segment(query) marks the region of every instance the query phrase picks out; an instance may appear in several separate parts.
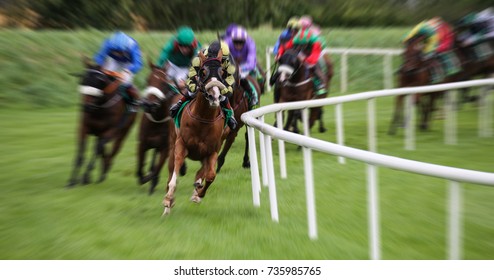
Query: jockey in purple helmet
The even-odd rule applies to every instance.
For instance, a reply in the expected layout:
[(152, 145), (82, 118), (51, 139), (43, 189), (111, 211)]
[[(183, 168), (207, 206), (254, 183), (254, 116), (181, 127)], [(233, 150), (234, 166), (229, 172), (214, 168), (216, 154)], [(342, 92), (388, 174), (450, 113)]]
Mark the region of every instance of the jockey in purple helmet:
[(228, 25), (226, 29), (224, 34), (222, 35), (221, 39), (224, 40), (229, 37), (231, 36), (233, 30), (237, 28), (239, 25), (235, 23), (232, 23)]
[(225, 39), (225, 40), (229, 47), (231, 56), (233, 57), (235, 63), (239, 66), (240, 74), (240, 84), (249, 95), (249, 109), (253, 108), (254, 106), (258, 104), (258, 99), (257, 95), (246, 79), (248, 75), (250, 75), (256, 78), (256, 48), (254, 40), (248, 35), (246, 30), (242, 26), (238, 26), (233, 29), (231, 35)]
[[(100, 49), (94, 56), (94, 61), (104, 70), (120, 73), (121, 75), (119, 79), (122, 81), (122, 84), (130, 99), (129, 101), (131, 105), (140, 105), (139, 94), (132, 82), (134, 75), (139, 71), (140, 71), (143, 65), (141, 52), (138, 43), (132, 38), (126, 34), (118, 30), (105, 40)], [(136, 112), (136, 107), (131, 109)]]

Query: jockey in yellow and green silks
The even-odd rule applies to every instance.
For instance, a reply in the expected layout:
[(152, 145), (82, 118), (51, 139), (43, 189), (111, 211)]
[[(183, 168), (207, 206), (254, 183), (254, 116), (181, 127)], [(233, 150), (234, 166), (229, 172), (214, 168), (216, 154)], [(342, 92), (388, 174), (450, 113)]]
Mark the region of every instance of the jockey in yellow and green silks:
[(450, 26), (439, 17), (435, 17), (427, 21), (423, 21), (413, 28), (404, 38), (403, 43), (405, 43), (412, 38), (418, 36), (423, 36), (425, 45), (422, 51), (426, 59), (434, 56), (434, 55), (448, 51), (452, 49), (454, 41), (454, 35)]
[[(223, 73), (221, 82), (226, 86), (221, 92), (222, 96), (220, 98), (220, 105), (226, 117), (228, 126), (233, 130), (237, 127), (237, 122), (234, 117), (234, 113), (227, 97), (233, 95), (233, 86), (235, 82), (234, 74), (236, 70), (234, 65), (230, 63), (230, 53), (228, 45), (222, 41), (221, 42), (215, 41), (207, 49), (203, 51), (204, 55), (208, 58), (216, 58), (221, 48), (222, 54), (222, 65)], [(200, 69), (200, 59), (196, 56), (192, 61), (192, 66), (190, 67), (187, 81), (188, 93), (183, 96), (179, 101), (170, 108), (170, 116), (175, 117), (184, 102), (192, 99), (196, 97), (198, 86), (198, 72)]]
[(167, 75), (175, 82), (182, 94), (185, 94), (187, 90), (185, 83), (193, 58), (196, 56), (200, 49), (200, 44), (195, 37), (195, 35), (191, 28), (184, 26), (178, 29), (176, 35), (164, 45), (157, 63), (158, 67), (163, 67), (167, 69)]
[(426, 59), (430, 58), (435, 55), (435, 51), (438, 45), (439, 41), (439, 37), (436, 31), (428, 22), (424, 20), (418, 24), (408, 33), (402, 41), (404, 44), (414, 37), (419, 36), (424, 36), (424, 47), (422, 51)]

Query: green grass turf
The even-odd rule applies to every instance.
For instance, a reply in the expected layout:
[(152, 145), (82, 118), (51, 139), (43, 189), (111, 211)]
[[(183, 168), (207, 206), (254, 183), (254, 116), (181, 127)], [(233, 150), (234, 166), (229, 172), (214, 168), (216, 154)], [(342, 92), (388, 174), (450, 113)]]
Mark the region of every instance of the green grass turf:
[[(296, 146), (287, 144), (288, 180), (280, 180), (277, 158), (277, 142), (273, 143), (280, 222), (271, 222), (267, 187), (262, 189), (260, 209), (253, 207), (249, 170), (241, 168), (244, 143), (242, 135), (237, 138), (223, 168), (200, 205), (190, 203), (194, 174), (199, 164), (189, 161), (188, 175), (180, 178), (174, 207), (169, 217), (160, 218), (167, 174), (164, 169), (156, 194), (147, 196), (147, 187), (137, 187), (135, 175), (136, 159), (136, 127), (133, 128), (106, 181), (68, 190), (64, 188), (71, 170), (75, 151), (75, 134), (78, 123), (79, 98), (76, 91), (77, 80), (66, 73), (82, 69), (76, 55), (92, 53), (106, 33), (98, 31), (57, 32), (51, 31), (41, 32), (2, 30), (1, 35), (0, 118), (0, 259), (369, 259), (368, 246), (365, 164), (351, 160), (341, 166), (335, 156), (314, 152), (314, 171), (319, 238), (315, 241), (308, 239), (302, 155)], [(379, 168), (382, 258), (387, 259), (443, 259), (447, 257), (446, 237), (447, 227), (447, 180)], [(431, 131), (417, 133), (417, 151), (403, 150), (403, 131), (396, 136), (386, 135), (392, 108), (392, 99), (384, 98), (377, 101), (377, 123), (378, 151), (385, 154), (450, 166), (493, 172), (492, 157), (494, 149), (492, 138), (477, 138), (477, 107), (467, 104), (458, 113), (458, 146), (443, 145), (443, 120), (434, 120)], [(462, 216), (464, 259), (494, 259), (494, 188), (464, 184), (461, 189), (464, 196)], [(374, 47), (397, 47), (403, 29), (327, 30), (329, 46)], [(345, 145), (366, 150), (366, 105), (363, 101), (344, 105)], [(381, 88), (382, 74), (371, 70), (382, 66), (381, 58), (349, 59), (351, 78), (350, 92)], [(143, 44), (143, 49), (155, 58), (167, 34), (156, 33), (135, 35)], [(326, 107), (325, 120), (329, 131), (323, 134), (311, 130), (314, 137), (334, 142), (334, 107)], [(259, 43), (262, 57), (264, 46), (274, 41), (278, 31), (255, 30), (253, 34)], [(215, 37), (213, 31), (199, 34), (206, 41)], [(262, 104), (270, 104), (273, 94), (267, 93), (262, 99)], [(138, 76), (137, 83), (142, 88), (146, 70)], [(332, 95), (337, 95), (338, 78), (334, 79)], [(266, 122), (272, 123), (274, 116), (266, 116)], [(25, 49), (23, 57), (17, 50)]]

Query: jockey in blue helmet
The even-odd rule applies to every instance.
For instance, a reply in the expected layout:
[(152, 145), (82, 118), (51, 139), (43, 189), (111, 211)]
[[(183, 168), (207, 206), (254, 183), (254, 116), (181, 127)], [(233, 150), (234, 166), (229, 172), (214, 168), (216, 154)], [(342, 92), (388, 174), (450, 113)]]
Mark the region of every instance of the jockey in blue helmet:
[(120, 79), (125, 89), (129, 96), (131, 105), (139, 105), (139, 94), (136, 88), (132, 83), (133, 78), (136, 73), (141, 70), (143, 65), (141, 52), (137, 41), (120, 31), (114, 33), (104, 41), (98, 53), (95, 54), (94, 61), (104, 70), (120, 73)]
[(301, 28), (298, 17), (291, 17), (287, 23), (286, 28), (283, 30), (274, 46), (273, 51), (273, 53), (275, 57), (277, 56), (280, 45), (284, 44), (291, 40), (295, 35)]

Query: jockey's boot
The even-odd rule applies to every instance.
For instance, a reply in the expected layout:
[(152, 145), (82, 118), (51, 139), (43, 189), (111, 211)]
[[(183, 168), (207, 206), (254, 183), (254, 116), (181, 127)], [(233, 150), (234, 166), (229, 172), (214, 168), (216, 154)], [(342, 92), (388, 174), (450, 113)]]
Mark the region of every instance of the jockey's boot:
[(314, 68), (314, 75), (315, 79), (314, 84), (315, 82), (315, 94), (318, 95), (327, 93), (326, 84), (326, 78), (323, 73), (323, 72), (319, 66), (320, 65), (316, 65)]
[(182, 106), (184, 102), (192, 100), (195, 96), (195, 94), (190, 92), (186, 92), (178, 102), (170, 107), (170, 116), (174, 118), (175, 117)]
[(245, 91), (248, 95), (248, 99), (249, 103), (248, 106), (248, 110), (252, 110), (258, 103), (257, 95), (256, 94), (250, 85), (247, 79), (241, 79), (240, 82), (241, 85)]
[(143, 102), (142, 101), (136, 87), (132, 85), (128, 85), (130, 86), (126, 86), (125, 90), (128, 95), (130, 99), (128, 103), (130, 106), (130, 111), (135, 112), (137, 112), (139, 107), (141, 106)]
[(224, 97), (224, 99), (220, 101), (220, 105), (222, 110), (224, 113), (227, 121), (227, 125), (229, 126), (231, 130), (234, 130), (237, 126), (238, 124), (234, 117), (234, 113), (228, 98)]

